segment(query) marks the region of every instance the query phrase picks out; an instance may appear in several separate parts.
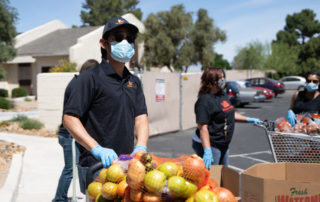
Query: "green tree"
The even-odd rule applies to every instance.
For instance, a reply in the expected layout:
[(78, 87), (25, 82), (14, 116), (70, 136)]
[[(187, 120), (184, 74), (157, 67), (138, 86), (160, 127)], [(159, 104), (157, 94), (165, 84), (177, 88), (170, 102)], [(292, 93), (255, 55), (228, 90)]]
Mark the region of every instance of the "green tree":
[(188, 64), (184, 59), (179, 57), (186, 57), (186, 54), (192, 53), (192, 49), (190, 49), (190, 43), (187, 42), (187, 35), (192, 25), (192, 18), (191, 13), (187, 13), (183, 5), (177, 5), (172, 7), (171, 7), (170, 11), (166, 11), (160, 12), (155, 15), (151, 13), (146, 20), (145, 23), (146, 30), (143, 36), (145, 42), (145, 46), (144, 61), (147, 66), (157, 66), (155, 67), (167, 66), (170, 70), (172, 66), (179, 70), (183, 69), (181, 65)]
[(224, 59), (222, 54), (216, 54), (215, 60), (214, 61), (213, 66), (223, 68), (230, 69), (228, 70), (232, 69), (232, 68), (229, 62), (225, 59)]
[(293, 75), (299, 73), (300, 70), (296, 62), (298, 58), (299, 51), (298, 47), (290, 47), (290, 45), (286, 43), (273, 43), (272, 46), (272, 54), (269, 55), (266, 61), (265, 66), (266, 69), (272, 69), (276, 70), (280, 77), (288, 75)]
[[(16, 56), (16, 51), (14, 47), (14, 39), (17, 33), (16, 34), (16, 29), (14, 25), (17, 19), (17, 13), (15, 9), (15, 8), (9, 6), (9, 1), (7, 0), (0, 0), (0, 53), (0, 63), (2, 63), (12, 59)], [(2, 78), (6, 75), (4, 71), (1, 67), (0, 74), (0, 78)]]
[(196, 60), (195, 57), (195, 50), (193, 45), (189, 40), (185, 40), (177, 56), (177, 58), (174, 65), (176, 70), (183, 70), (186, 72), (187, 72), (190, 65), (194, 64)]
[(196, 56), (196, 61), (201, 63), (203, 69), (209, 66), (214, 64), (215, 53), (214, 52), (213, 45), (218, 41), (224, 41), (226, 40), (226, 36), (225, 32), (214, 26), (213, 19), (210, 18), (207, 13), (207, 10), (203, 9), (199, 9), (197, 13), (197, 20), (194, 25), (189, 35), (189, 37), (193, 43), (195, 51)]
[(136, 8), (136, 7), (139, 2), (139, 0), (87, 0), (82, 4), (82, 8), (80, 16), (82, 20), (84, 26), (97, 26), (104, 25), (110, 18), (128, 13), (130, 12), (130, 13), (134, 14), (137, 18), (141, 20), (142, 16), (142, 12), (141, 12), (140, 8)]
[(148, 66), (153, 66), (157, 67), (166, 66), (170, 68), (172, 67), (176, 70), (188, 71), (188, 67), (193, 64), (197, 64), (199, 62), (205, 67), (213, 64), (215, 55), (213, 48), (214, 43), (220, 40), (224, 41), (226, 37), (224, 32), (215, 27), (212, 19), (208, 17), (206, 10), (202, 9), (198, 10), (198, 18), (194, 25), (193, 22), (191, 13), (185, 11), (184, 5), (177, 5), (172, 7), (170, 11), (165, 11), (154, 14), (150, 14), (144, 23), (146, 28), (145, 34), (143, 36), (145, 43), (144, 63)]
[(268, 56), (269, 49), (268, 44), (262, 44), (262, 43), (258, 41), (253, 41), (255, 42), (250, 42), (247, 46), (239, 49), (238, 52), (233, 61), (233, 65), (235, 69), (260, 69), (264, 68), (264, 64)]
[[(311, 9), (305, 9), (298, 13), (295, 13), (286, 17), (286, 24), (283, 30), (281, 30), (277, 33), (277, 37), (273, 44), (288, 44), (287, 48), (293, 50), (287, 50), (283, 52), (290, 54), (283, 57), (294, 59), (295, 67), (295, 71), (284, 71), (284, 73), (291, 74), (298, 74), (302, 75), (311, 70), (320, 70), (320, 64), (319, 66), (320, 56), (320, 22), (316, 19), (316, 15)], [(280, 72), (283, 72), (283, 67), (287, 67), (287, 60), (282, 60), (283, 64), (279, 64), (279, 66), (275, 69)], [(277, 57), (273, 55), (277, 53), (272, 52), (272, 57)], [(281, 60), (278, 62), (281, 63)]]

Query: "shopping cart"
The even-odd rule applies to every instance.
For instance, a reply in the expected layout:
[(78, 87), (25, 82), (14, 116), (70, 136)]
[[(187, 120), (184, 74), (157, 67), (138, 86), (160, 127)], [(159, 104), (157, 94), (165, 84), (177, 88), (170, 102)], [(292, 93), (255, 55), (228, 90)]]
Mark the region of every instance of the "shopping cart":
[(275, 130), (275, 126), (274, 122), (264, 121), (260, 125), (256, 124), (255, 125), (260, 127), (264, 129), (268, 138), (273, 157), (275, 162), (290, 162), (311, 163), (320, 163), (320, 135), (310, 136), (306, 134), (298, 133), (290, 133), (278, 132)]
[(88, 202), (92, 202), (92, 201), (88, 195), (87, 192), (88, 185), (95, 180), (95, 176), (96, 172), (97, 172), (103, 168), (103, 166), (101, 162), (99, 162), (95, 164), (88, 168), (88, 170), (86, 176), (86, 186), (85, 184), (86, 190), (86, 197), (85, 201)]

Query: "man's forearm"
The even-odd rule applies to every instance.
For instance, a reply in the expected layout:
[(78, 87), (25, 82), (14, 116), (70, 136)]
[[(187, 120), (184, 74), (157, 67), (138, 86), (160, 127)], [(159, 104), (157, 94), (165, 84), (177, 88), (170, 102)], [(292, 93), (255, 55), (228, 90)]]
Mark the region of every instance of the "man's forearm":
[(75, 140), (89, 151), (91, 151), (93, 147), (94, 147), (99, 144), (88, 134), (88, 133), (81, 122), (77, 117), (65, 114), (63, 118), (63, 124), (64, 126), (69, 132)]
[(136, 145), (139, 145), (147, 147), (147, 144), (149, 136), (149, 130), (148, 119), (146, 114), (142, 114), (144, 115), (140, 115), (135, 118), (135, 127), (137, 139), (137, 141)]

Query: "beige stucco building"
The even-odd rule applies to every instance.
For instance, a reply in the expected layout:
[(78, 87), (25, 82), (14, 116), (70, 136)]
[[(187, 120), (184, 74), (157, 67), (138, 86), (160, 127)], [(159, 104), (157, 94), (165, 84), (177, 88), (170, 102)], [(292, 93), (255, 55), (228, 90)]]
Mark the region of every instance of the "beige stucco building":
[[(26, 88), (29, 94), (34, 95), (37, 93), (37, 75), (40, 73), (48, 72), (50, 68), (58, 64), (61, 59), (76, 63), (78, 68), (88, 59), (95, 59), (100, 62), (101, 58), (99, 40), (102, 36), (103, 26), (94, 27), (69, 28), (64, 24), (57, 20), (55, 20), (18, 35), (15, 39), (15, 47), (17, 50), (17, 56), (12, 60), (2, 65), (6, 72), (7, 73), (5, 78), (0, 80), (0, 88), (4, 88), (8, 90), (10, 95), (12, 89), (19, 87)], [(135, 61), (126, 65), (132, 68), (139, 63), (143, 54), (143, 44), (136, 44), (136, 54), (134, 58)], [(138, 27), (140, 32), (144, 32), (145, 28), (142, 22), (138, 20), (135, 16), (129, 13), (122, 16), (130, 22), (134, 24)]]

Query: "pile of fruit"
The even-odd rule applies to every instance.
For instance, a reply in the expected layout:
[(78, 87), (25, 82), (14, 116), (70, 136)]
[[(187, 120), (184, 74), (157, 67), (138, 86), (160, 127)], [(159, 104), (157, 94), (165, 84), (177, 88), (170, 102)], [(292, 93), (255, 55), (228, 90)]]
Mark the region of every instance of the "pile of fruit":
[(305, 113), (307, 114), (297, 114), (296, 117), (296, 124), (292, 127), (290, 123), (286, 121), (287, 120), (283, 117), (278, 118), (275, 122), (276, 126), (276, 130), (280, 132), (291, 133), (302, 133), (307, 134), (313, 136), (319, 135), (320, 133), (320, 115), (316, 114), (311, 114)]
[(129, 202), (159, 202), (172, 201), (203, 202), (208, 201), (221, 202), (228, 201), (232, 202), (237, 201), (231, 191), (222, 187), (218, 187), (214, 180), (209, 177), (209, 172), (205, 168), (203, 160), (196, 155), (186, 156), (182, 156), (176, 159), (168, 159), (157, 157), (145, 152), (137, 152), (132, 159), (124, 161), (119, 160), (113, 163), (109, 168), (101, 170), (96, 180), (88, 185), (88, 194), (90, 198), (96, 202), (100, 202), (109, 200)]

